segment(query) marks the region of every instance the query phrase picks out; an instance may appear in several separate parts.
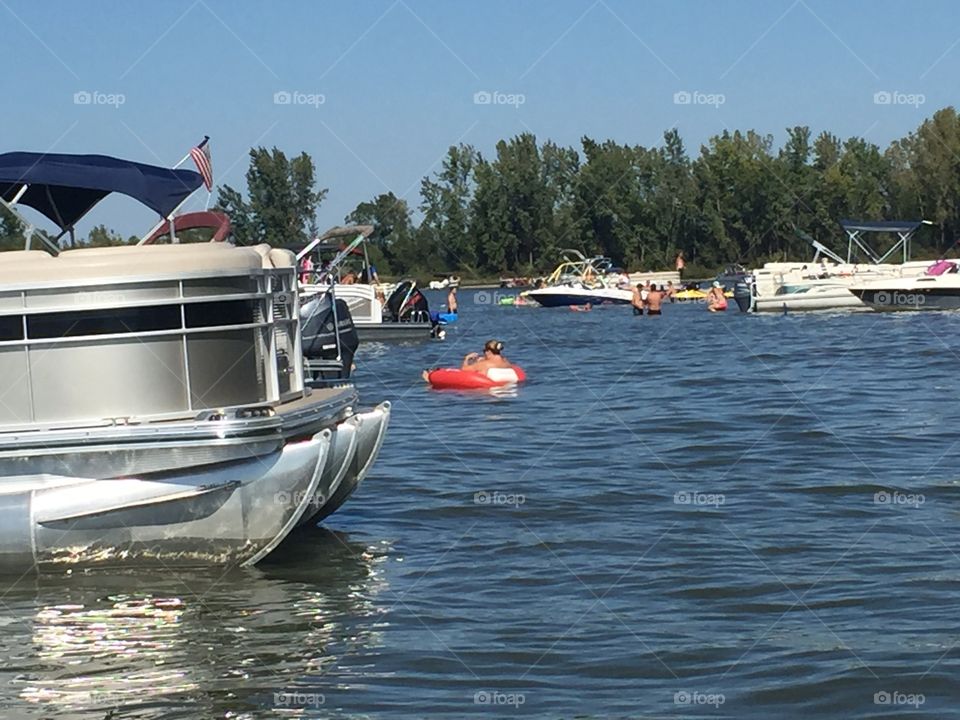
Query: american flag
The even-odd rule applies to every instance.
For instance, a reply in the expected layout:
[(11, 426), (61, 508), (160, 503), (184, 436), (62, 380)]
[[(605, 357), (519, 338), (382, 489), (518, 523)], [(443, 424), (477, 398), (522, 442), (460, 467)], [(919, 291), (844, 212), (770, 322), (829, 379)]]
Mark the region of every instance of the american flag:
[(209, 137), (205, 136), (203, 140), (195, 147), (190, 150), (190, 155), (203, 179), (204, 185), (208, 191), (212, 191), (213, 180), (211, 156), (208, 143)]

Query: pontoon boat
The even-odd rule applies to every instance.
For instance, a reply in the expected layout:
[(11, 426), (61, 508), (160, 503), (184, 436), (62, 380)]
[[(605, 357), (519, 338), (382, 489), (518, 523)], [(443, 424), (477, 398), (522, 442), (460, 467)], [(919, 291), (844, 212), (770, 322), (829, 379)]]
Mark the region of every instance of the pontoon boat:
[(97, 203), (112, 192), (132, 196), (172, 224), (175, 210), (201, 183), (201, 175), (98, 156), (11, 153), (0, 155), (0, 203), (11, 210), (28, 205), (56, 223), (61, 231), (53, 240), (40, 235), (48, 251), (30, 249), (36, 229), (28, 224), (25, 250), (0, 253), (0, 507), (0, 572), (56, 570), (89, 565), (254, 564), (273, 550), (295, 526), (323, 517), (339, 507), (368, 471), (379, 450), (390, 413), (389, 403), (358, 413), (355, 387), (310, 388), (305, 385), (294, 255), (267, 247), (239, 248), (226, 243), (151, 245), (60, 250), (58, 241)]
[[(393, 287), (381, 284), (370, 262), (366, 242), (374, 230), (373, 226), (359, 225), (332, 228), (297, 251), (296, 257), (301, 277), (301, 293), (305, 302), (319, 292), (327, 292), (331, 284), (335, 285), (336, 296), (347, 303), (361, 341), (425, 340), (439, 335), (439, 321), (432, 318), (426, 299), (413, 281), (405, 281)], [(355, 256), (361, 265), (359, 275), (349, 271), (345, 273), (345, 262)], [(332, 259), (323, 261), (323, 254), (333, 254)]]

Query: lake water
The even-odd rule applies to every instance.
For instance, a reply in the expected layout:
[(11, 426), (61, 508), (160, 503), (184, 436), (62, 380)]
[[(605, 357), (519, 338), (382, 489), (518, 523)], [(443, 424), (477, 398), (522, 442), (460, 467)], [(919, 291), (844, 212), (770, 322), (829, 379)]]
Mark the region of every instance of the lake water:
[[(462, 316), (443, 343), (361, 347), (356, 378), (366, 403), (392, 399), (395, 412), (381, 456), (361, 490), (321, 530), (301, 535), (256, 570), (34, 576), (0, 581), (0, 716), (23, 718), (497, 717), (596, 718), (947, 717), (960, 709), (960, 626), (959, 437), (960, 315), (850, 313), (779, 316), (709, 315), (702, 305), (668, 305), (662, 318), (635, 317), (625, 308), (598, 308), (589, 313), (496, 306), (494, 291), (461, 293)], [(425, 366), (455, 364), (491, 336), (504, 340), (506, 356), (526, 368), (530, 383), (502, 397), (429, 391), (418, 377)]]

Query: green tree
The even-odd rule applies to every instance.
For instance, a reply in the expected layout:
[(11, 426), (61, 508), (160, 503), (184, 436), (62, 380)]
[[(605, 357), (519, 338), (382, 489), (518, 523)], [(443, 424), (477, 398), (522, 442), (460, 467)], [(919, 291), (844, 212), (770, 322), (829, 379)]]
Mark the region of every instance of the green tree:
[(103, 247), (116, 246), (128, 244), (128, 240), (126, 240), (116, 232), (108, 228), (104, 225), (100, 224), (91, 229), (86, 240), (83, 244), (92, 247)]
[(0, 206), (0, 250), (23, 250), (25, 240), (23, 224), (17, 216), (2, 206)]
[(305, 152), (291, 159), (275, 147), (271, 150), (260, 147), (250, 150), (250, 165), (246, 175), (248, 200), (244, 200), (242, 193), (226, 185), (219, 189), (218, 206), (230, 215), (233, 226), (233, 238), (239, 244), (255, 244), (263, 242), (276, 246), (306, 242), (317, 233), (316, 212), (329, 190), (316, 188), (315, 168), (312, 158)]
[(371, 201), (361, 203), (344, 219), (348, 223), (373, 225), (374, 232), (370, 239), (370, 247), (371, 261), (377, 266), (379, 275), (386, 275), (395, 273), (406, 274), (426, 273), (435, 263), (429, 255), (412, 222), (412, 213), (406, 201), (389, 192), (378, 196)]
[(420, 229), (422, 243), (430, 249), (430, 254), (436, 256), (440, 265), (437, 270), (453, 271), (462, 269), (475, 271), (478, 257), (476, 244), (470, 236), (470, 205), (474, 188), (474, 168), (480, 160), (478, 153), (470, 146), (462, 144), (449, 148), (441, 169), (433, 178), (425, 177), (421, 183), (421, 201), (420, 210), (424, 214)]

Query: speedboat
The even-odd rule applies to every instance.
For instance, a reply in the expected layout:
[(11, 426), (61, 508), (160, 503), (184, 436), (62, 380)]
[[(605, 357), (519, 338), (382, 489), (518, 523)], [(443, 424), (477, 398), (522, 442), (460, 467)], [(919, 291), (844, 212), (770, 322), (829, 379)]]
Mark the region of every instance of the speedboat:
[(587, 258), (577, 250), (563, 250), (564, 259), (544, 282), (542, 287), (521, 293), (521, 297), (534, 301), (544, 307), (560, 307), (574, 305), (631, 304), (633, 296), (628, 279), (624, 279), (621, 274), (609, 272), (612, 266), (609, 259), (602, 257)]
[[(431, 313), (427, 300), (413, 280), (406, 280), (395, 286), (383, 285), (370, 262), (366, 241), (375, 230), (370, 224), (332, 228), (303, 247), (295, 249), (301, 284), (301, 295), (305, 303), (319, 293), (327, 293), (334, 284), (336, 297), (347, 304), (360, 341), (419, 341), (442, 336), (442, 326), (453, 321), (449, 316), (445, 319)], [(353, 257), (362, 267), (358, 276), (346, 268), (346, 262)], [(333, 258), (324, 262), (321, 257), (331, 254)]]
[(852, 296), (873, 310), (878, 311), (955, 310), (960, 308), (960, 261), (940, 260), (927, 268), (924, 274), (912, 277), (896, 277), (871, 280), (853, 285), (848, 290)]
[[(225, 242), (177, 244), (174, 212), (203, 181), (197, 172), (150, 166), (104, 156), (0, 153), (0, 204), (16, 213), (21, 205), (33, 208), (60, 227), (52, 240), (28, 223), (24, 250), (0, 252), (0, 370), (5, 378), (0, 416), (0, 572), (55, 571), (98, 565), (252, 565), (268, 555), (296, 526), (322, 519), (340, 507), (365, 477), (381, 448), (390, 413), (389, 403), (361, 410), (352, 384), (310, 388), (305, 376), (294, 255), (265, 245), (240, 248)], [(60, 249), (60, 241), (93, 206), (112, 193), (130, 196), (156, 212), (170, 228), (172, 243), (98, 248)], [(37, 236), (47, 249), (31, 248)]]

